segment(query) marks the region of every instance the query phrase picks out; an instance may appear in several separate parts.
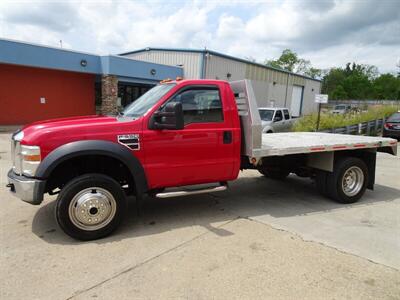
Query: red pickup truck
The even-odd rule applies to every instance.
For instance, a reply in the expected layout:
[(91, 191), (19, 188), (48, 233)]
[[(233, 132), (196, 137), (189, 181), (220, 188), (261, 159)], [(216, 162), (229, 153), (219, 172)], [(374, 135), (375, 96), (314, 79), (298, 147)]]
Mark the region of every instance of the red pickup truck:
[(250, 81), (244, 80), (230, 83), (217, 80), (181, 80), (164, 82), (156, 86), (130, 105), (118, 116), (90, 116), (51, 120), (29, 124), (12, 135), (13, 168), (8, 173), (9, 189), (21, 199), (32, 204), (40, 204), (45, 193), (52, 195), (58, 194), (56, 208), (56, 218), (59, 225), (69, 235), (80, 240), (91, 240), (106, 236), (118, 227), (126, 210), (127, 196), (135, 196), (139, 203), (145, 194), (163, 198), (225, 190), (228, 181), (235, 180), (242, 169), (255, 169), (270, 178), (283, 180), (290, 173), (315, 178), (321, 193), (339, 202), (350, 203), (359, 200), (366, 188), (373, 189), (376, 151), (382, 151), (396, 154), (397, 146), (395, 139), (316, 133), (283, 133), (263, 134), (260, 118)]

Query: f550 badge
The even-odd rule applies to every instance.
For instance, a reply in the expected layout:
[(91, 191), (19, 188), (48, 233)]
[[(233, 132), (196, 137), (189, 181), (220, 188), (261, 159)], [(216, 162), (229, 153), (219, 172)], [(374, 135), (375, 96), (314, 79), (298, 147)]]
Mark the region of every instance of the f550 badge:
[(125, 135), (118, 135), (118, 143), (122, 144), (122, 145), (126, 146), (132, 150), (138, 150), (140, 149), (140, 145), (139, 134), (127, 134)]

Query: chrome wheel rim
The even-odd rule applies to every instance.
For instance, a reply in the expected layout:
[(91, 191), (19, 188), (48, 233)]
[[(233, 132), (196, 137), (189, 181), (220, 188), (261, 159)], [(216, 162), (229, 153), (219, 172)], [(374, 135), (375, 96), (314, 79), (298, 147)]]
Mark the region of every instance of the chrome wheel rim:
[(69, 206), (69, 218), (74, 225), (82, 230), (91, 231), (97, 230), (103, 228), (113, 220), (116, 212), (116, 202), (111, 193), (104, 189), (99, 187), (90, 187), (81, 191), (74, 196)]
[(357, 195), (361, 190), (363, 186), (364, 182), (364, 176), (363, 172), (359, 167), (355, 166), (354, 166), (352, 167), (351, 167), (345, 171), (342, 180), (342, 189), (345, 195), (351, 197)]

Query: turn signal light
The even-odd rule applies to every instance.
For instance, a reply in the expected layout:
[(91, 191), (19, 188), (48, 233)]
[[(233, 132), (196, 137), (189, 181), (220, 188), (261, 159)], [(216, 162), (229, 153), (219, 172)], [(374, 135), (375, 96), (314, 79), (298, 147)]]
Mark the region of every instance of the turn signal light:
[(39, 155), (23, 155), (23, 159), (24, 161), (39, 162), (41, 161), (41, 156)]

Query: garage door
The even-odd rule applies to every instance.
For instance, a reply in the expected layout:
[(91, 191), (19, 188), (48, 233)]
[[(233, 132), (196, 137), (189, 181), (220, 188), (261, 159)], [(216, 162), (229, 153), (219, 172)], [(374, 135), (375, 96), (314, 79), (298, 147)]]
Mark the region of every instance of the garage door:
[(298, 117), (301, 115), (302, 107), (303, 95), (303, 91), (304, 87), (302, 86), (298, 86), (294, 85), (293, 88), (292, 95), (291, 108), (291, 112), (292, 116), (297, 117)]

